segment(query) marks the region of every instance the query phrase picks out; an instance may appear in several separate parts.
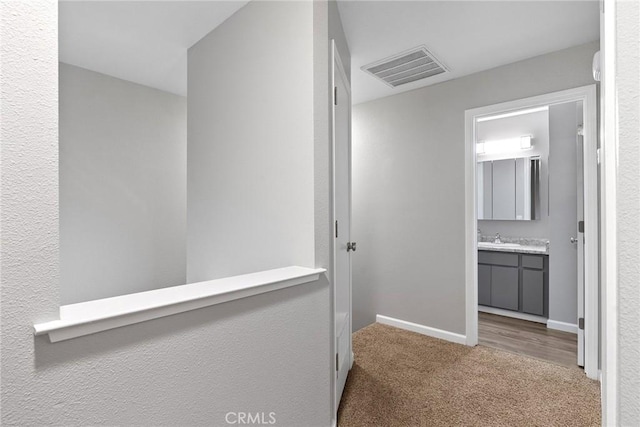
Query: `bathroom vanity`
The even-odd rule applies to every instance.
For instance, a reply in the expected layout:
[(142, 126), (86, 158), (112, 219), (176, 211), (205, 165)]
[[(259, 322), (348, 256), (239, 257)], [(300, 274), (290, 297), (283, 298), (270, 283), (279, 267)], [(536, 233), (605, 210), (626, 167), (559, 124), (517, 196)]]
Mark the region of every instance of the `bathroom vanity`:
[(484, 242), (478, 242), (478, 301), (480, 305), (518, 312), (537, 316), (548, 317), (548, 303), (549, 261), (545, 246), (529, 246), (517, 244), (496, 244)]

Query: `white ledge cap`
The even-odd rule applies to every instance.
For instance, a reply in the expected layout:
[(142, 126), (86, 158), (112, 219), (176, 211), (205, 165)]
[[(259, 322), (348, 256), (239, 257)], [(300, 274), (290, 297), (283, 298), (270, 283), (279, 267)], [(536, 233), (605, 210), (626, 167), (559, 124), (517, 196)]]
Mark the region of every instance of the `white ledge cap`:
[(318, 280), (326, 270), (294, 266), (213, 280), (165, 288), (62, 306), (60, 308), (60, 319), (34, 325), (35, 336), (48, 334), (51, 342), (57, 342), (171, 315), (260, 294)]

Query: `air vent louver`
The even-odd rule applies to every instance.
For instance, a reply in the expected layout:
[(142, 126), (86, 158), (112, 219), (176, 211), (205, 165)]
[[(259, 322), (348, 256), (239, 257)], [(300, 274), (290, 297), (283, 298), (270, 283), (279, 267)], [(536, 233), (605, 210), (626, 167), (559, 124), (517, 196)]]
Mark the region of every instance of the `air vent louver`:
[(408, 83), (423, 79), (447, 72), (447, 69), (423, 46), (402, 53), (362, 67), (361, 69), (366, 72), (381, 80), (391, 87), (396, 87)]

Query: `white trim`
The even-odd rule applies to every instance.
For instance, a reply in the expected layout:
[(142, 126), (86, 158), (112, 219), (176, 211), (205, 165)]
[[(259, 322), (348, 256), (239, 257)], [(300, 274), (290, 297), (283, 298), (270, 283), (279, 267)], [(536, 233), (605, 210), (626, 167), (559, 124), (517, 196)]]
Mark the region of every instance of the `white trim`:
[(598, 183), (598, 170), (597, 151), (598, 139), (596, 86), (592, 84), (583, 102), (584, 128), (583, 139), (584, 209), (584, 260), (583, 264), (584, 270), (584, 370), (587, 376), (592, 379), (597, 379), (599, 352), (599, 305), (600, 297), (598, 292), (599, 286), (599, 242)]
[(465, 113), (465, 237), (465, 282), (466, 286), (465, 301), (465, 311), (466, 315), (465, 324), (466, 328), (467, 346), (474, 346), (478, 344), (478, 267), (477, 216), (477, 196), (476, 181), (477, 177), (476, 144), (474, 117), (468, 109)]
[[(333, 356), (337, 350), (337, 335), (335, 331), (336, 318), (335, 315), (336, 300), (337, 272), (336, 264), (338, 247), (338, 243), (335, 237), (334, 232), (336, 217), (336, 204), (335, 200), (336, 188), (335, 166), (336, 162), (336, 151), (335, 146), (336, 140), (335, 121), (335, 93), (334, 89), (336, 85), (336, 69), (342, 78), (347, 92), (348, 101), (347, 106), (349, 115), (348, 119), (349, 129), (348, 154), (349, 158), (348, 186), (349, 202), (349, 224), (351, 229), (351, 178), (351, 91), (350, 82), (346, 74), (335, 40), (331, 39), (331, 94), (330, 98), (331, 106), (331, 129), (330, 133), (331, 137), (331, 193), (330, 197), (331, 203), (331, 225), (332, 255), (333, 269), (332, 273), (333, 311), (332, 316), (333, 320), (332, 329), (332, 341), (333, 345), (332, 356), (332, 360), (336, 360)], [(349, 321), (348, 330), (352, 332), (352, 283), (351, 276), (352, 272), (351, 263), (351, 258), (349, 258), (349, 311), (348, 315)], [(337, 391), (338, 386), (337, 377), (334, 377), (332, 391), (333, 413), (336, 414), (339, 406)], [(352, 338), (352, 333), (349, 334), (349, 371), (353, 365)], [(337, 371), (337, 365), (332, 370), (332, 377)], [(351, 237), (349, 234), (348, 238), (349, 242)]]
[(517, 312), (493, 307), (478, 305), (478, 311), (481, 312), (507, 317), (538, 323), (547, 324), (548, 319), (544, 317), (525, 313)]
[(57, 342), (154, 319), (261, 294), (318, 280), (319, 276), (327, 270), (293, 266), (278, 269), (208, 281), (165, 288), (62, 306), (60, 308), (60, 319), (44, 323), (34, 325), (34, 332), (36, 336), (48, 334), (51, 342)]
[(616, 40), (616, 1), (602, 1), (601, 6), (601, 56), (602, 63), (601, 86), (601, 265), (602, 269), (601, 282), (601, 305), (602, 321), (601, 354), (602, 380), (601, 391), (602, 413), (602, 424), (608, 426), (618, 425), (618, 402), (617, 395), (618, 373), (618, 323), (617, 256), (617, 173), (618, 137), (617, 133)]
[[(565, 322), (557, 321), (549, 319), (547, 322), (547, 328), (550, 329), (562, 331), (570, 333), (577, 334), (578, 332), (578, 328), (577, 324), (573, 324)], [(597, 378), (597, 373), (596, 376)]]
[(467, 340), (465, 336), (463, 335), (447, 331), (426, 326), (378, 314), (376, 316), (376, 322), (425, 335), (449, 341), (460, 344), (466, 344)]
[(597, 124), (596, 85), (590, 85), (468, 110), (465, 113), (465, 222), (466, 244), (465, 248), (466, 300), (466, 332), (468, 345), (477, 345), (477, 215), (476, 202), (477, 198), (476, 179), (476, 119), (517, 110), (574, 101), (582, 101), (584, 108), (584, 149), (585, 193), (585, 267), (585, 298), (585, 372), (589, 378), (595, 379), (597, 375), (598, 353), (598, 270), (598, 241), (597, 160), (596, 154), (597, 138)]
[(336, 324), (337, 320), (336, 313), (336, 275), (336, 262), (337, 256), (336, 251), (335, 232), (334, 228), (336, 219), (335, 202), (335, 105), (335, 94), (334, 90), (335, 84), (335, 58), (337, 55), (337, 48), (335, 40), (331, 39), (330, 76), (330, 93), (329, 100), (331, 108), (330, 119), (330, 133), (331, 165), (330, 178), (331, 182), (330, 186), (331, 192), (330, 196), (331, 210), (330, 226), (331, 256), (332, 265), (331, 296), (332, 309), (331, 316), (332, 321), (330, 325), (331, 333), (331, 352), (332, 368), (330, 372), (331, 378), (331, 398), (332, 416), (335, 416), (335, 422), (337, 427), (337, 414), (339, 407), (339, 403), (337, 395), (338, 381), (337, 373), (338, 371), (338, 363), (335, 356), (338, 351)]

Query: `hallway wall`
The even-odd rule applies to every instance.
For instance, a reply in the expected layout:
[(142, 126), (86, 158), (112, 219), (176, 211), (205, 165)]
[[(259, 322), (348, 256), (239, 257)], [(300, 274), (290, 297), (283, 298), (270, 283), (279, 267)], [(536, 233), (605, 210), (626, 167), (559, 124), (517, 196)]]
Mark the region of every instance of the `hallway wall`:
[(464, 195), (464, 110), (594, 83), (591, 73), (592, 58), (599, 45), (594, 42), (522, 61), (435, 85), (357, 105), (353, 112), (353, 237), (359, 244), (353, 263), (354, 330), (375, 321), (375, 315), (380, 314), (460, 334), (465, 334), (465, 293), (464, 250), (465, 246)]
[[(33, 324), (58, 319), (59, 298), (58, 105), (57, 0), (34, 2), (1, 2), (1, 36), (2, 165), (1, 330), (1, 421), (3, 425), (225, 425), (227, 411), (265, 413), (274, 412), (278, 426), (326, 426), (331, 424), (330, 381), (331, 375), (329, 286), (324, 277), (320, 281), (53, 344), (44, 336), (34, 338)], [(296, 40), (314, 55), (304, 55), (310, 61), (328, 61), (326, 50), (314, 52), (311, 37)], [(251, 3), (242, 10), (249, 14), (261, 11), (265, 4)], [(305, 108), (304, 124), (313, 126), (313, 110)], [(269, 16), (262, 18), (276, 27), (289, 24)], [(317, 23), (319, 33), (326, 39), (326, 20)], [(246, 39), (264, 36), (244, 27)], [(303, 13), (311, 16), (313, 4), (305, 2)], [(328, 140), (328, 128), (319, 128), (315, 131)], [(311, 82), (311, 64), (302, 78)], [(313, 237), (303, 242), (313, 250)], [(313, 130), (307, 142), (313, 148)], [(314, 226), (312, 210), (310, 224), (312, 234)], [(289, 57), (273, 58), (284, 63)], [(299, 159), (313, 162), (313, 156)]]
[(617, 26), (616, 31), (617, 50), (616, 72), (618, 108), (618, 168), (617, 196), (618, 292), (618, 343), (617, 353), (619, 370), (616, 374), (618, 379), (618, 411), (618, 424), (627, 426), (640, 425), (640, 328), (640, 245), (640, 135), (637, 130), (640, 119), (640, 63), (639, 59), (640, 45), (640, 2), (635, 1), (617, 0), (616, 5)]
[(250, 2), (188, 50), (187, 241), (187, 283), (226, 277), (292, 265), (312, 267), (314, 263), (313, 66), (313, 11), (310, 2)]
[(186, 253), (187, 103), (184, 97), (71, 65), (60, 63), (60, 210), (61, 304), (67, 304), (186, 284)]

